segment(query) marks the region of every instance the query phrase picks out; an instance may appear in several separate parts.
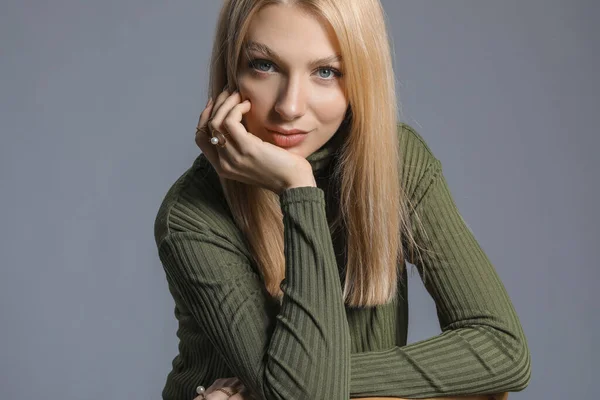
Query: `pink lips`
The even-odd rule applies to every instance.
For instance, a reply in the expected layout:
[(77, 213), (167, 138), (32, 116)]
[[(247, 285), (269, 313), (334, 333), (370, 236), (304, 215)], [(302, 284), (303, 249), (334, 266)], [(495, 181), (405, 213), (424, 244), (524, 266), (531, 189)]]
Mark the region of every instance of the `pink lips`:
[(292, 147), (298, 145), (307, 137), (307, 133), (308, 132), (296, 129), (288, 130), (278, 128), (275, 130), (266, 128), (266, 130), (270, 133), (273, 140), (274, 144), (280, 147)]
[(270, 129), (268, 128), (266, 129), (272, 132), (286, 135), (299, 134), (305, 134), (308, 132), (301, 130), (297, 129), (287, 130), (281, 128), (275, 129)]

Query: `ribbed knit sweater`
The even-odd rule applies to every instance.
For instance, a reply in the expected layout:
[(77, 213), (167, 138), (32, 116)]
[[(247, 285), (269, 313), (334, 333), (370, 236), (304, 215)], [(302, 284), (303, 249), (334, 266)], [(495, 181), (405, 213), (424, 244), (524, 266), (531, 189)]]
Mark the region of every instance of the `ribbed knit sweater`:
[(308, 157), (316, 177), (317, 187), (299, 187), (286, 190), (279, 196), (284, 226), (285, 278), (281, 285), (284, 295), (280, 304), (269, 296), (254, 264), (243, 235), (234, 222), (215, 171), (202, 153), (168, 191), (155, 220), (155, 238), (170, 290), (175, 302), (175, 316), (178, 321), (179, 354), (174, 358), (162, 395), (166, 400), (192, 400), (197, 386), (209, 387), (217, 378), (238, 377), (258, 399), (299, 399), (340, 400), (352, 397), (381, 396), (415, 398), (522, 391), (530, 381), (530, 353), (518, 316), (495, 269), (459, 213), (442, 172), (441, 164), (419, 134), (407, 124), (398, 124), (399, 151), (404, 164), (401, 176), (402, 187), (414, 207), (410, 215), (411, 219), (419, 218), (423, 228), (414, 230), (415, 240), (430, 251), (421, 253), (422, 259), (408, 259), (417, 269), (435, 303), (441, 331), (439, 335), (407, 345), (408, 314), (406, 268), (401, 277), (397, 298), (389, 304), (375, 307), (347, 307), (342, 300), (342, 282), (345, 248), (344, 236), (330, 231), (330, 225), (339, 208), (330, 177), (340, 142), (337, 134), (319, 150)]

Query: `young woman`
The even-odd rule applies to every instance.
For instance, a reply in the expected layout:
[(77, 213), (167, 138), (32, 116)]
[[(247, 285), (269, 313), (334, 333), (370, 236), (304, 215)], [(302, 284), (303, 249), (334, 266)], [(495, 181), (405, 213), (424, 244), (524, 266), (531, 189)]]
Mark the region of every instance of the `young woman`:
[[(429, 398), (467, 396), (483, 400), (489, 394), (523, 390), (530, 380), (530, 356), (523, 330), (502, 282), (458, 212), (442, 173), (442, 167), (423, 139), (409, 126), (396, 123), (395, 79), (381, 4), (376, 0), (227, 0), (220, 14), (212, 57), (210, 91), (212, 95), (200, 117), (195, 140), (203, 153), (169, 190), (158, 213), (154, 230), (159, 253), (176, 306), (175, 314), (179, 322), (179, 355), (175, 358), (163, 392), (163, 399), (343, 399), (362, 397)], [(415, 264), (437, 308), (442, 334), (407, 346), (408, 316), (405, 261)]]

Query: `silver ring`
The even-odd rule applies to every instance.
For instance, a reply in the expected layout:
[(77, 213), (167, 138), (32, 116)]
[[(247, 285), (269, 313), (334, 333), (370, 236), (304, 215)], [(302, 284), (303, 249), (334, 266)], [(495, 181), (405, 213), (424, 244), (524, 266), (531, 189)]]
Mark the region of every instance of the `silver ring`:
[(206, 389), (202, 386), (198, 386), (196, 389), (196, 392), (197, 394), (202, 396), (202, 399), (206, 399), (205, 394)]

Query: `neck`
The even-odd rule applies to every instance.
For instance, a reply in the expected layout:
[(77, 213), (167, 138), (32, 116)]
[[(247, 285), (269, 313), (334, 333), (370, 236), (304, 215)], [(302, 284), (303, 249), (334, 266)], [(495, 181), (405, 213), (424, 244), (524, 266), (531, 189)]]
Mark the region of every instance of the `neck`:
[(306, 158), (311, 165), (314, 173), (317, 174), (326, 170), (327, 170), (338, 151), (341, 147), (345, 138), (345, 131), (338, 130), (324, 145)]

